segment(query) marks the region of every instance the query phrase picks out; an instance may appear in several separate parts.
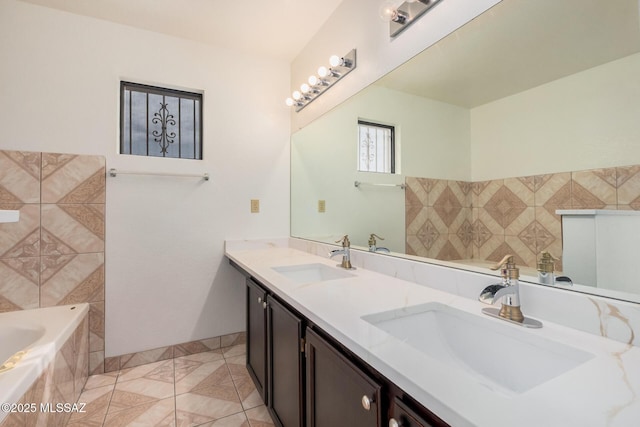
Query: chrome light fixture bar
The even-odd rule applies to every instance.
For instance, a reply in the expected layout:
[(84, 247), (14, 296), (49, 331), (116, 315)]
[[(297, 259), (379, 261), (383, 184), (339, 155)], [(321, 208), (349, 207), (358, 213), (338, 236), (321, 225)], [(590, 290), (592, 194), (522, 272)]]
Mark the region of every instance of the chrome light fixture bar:
[(335, 55), (329, 59), (330, 68), (323, 66), (319, 67), (316, 75), (309, 76), (308, 83), (304, 83), (300, 86), (300, 90), (293, 91), (291, 98), (287, 98), (285, 102), (287, 106), (294, 107), (297, 113), (316, 99), (323, 93), (356, 68), (356, 49), (353, 49), (342, 57)]
[(390, 2), (385, 2), (380, 9), (380, 14), (382, 19), (389, 22), (390, 37), (394, 37), (399, 34), (438, 3), (442, 0), (407, 0), (396, 8)]

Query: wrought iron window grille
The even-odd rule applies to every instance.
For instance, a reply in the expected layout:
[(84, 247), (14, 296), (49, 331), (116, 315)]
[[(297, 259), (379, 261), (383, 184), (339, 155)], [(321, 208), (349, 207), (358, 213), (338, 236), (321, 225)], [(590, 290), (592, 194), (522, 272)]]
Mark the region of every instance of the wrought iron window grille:
[(120, 154), (124, 154), (201, 160), (203, 155), (202, 150), (202, 108), (203, 94), (121, 81)]

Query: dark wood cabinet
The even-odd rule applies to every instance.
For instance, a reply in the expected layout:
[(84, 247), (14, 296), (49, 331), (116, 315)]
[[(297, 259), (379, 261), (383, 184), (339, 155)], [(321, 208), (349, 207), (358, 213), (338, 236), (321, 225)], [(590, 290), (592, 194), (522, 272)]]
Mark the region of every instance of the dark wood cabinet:
[(267, 402), (267, 344), (267, 294), (265, 290), (251, 278), (247, 278), (247, 288), (247, 347), (246, 351), (247, 357), (247, 368), (263, 401)]
[(247, 368), (277, 427), (328, 427), (343, 426), (366, 427), (448, 427), (446, 423), (405, 393), (391, 381), (283, 301), (265, 286), (259, 283), (233, 261), (232, 264), (247, 277)]
[(268, 324), (267, 332), (268, 338), (269, 372), (268, 379), (269, 408), (274, 422), (280, 427), (304, 427), (303, 413), (304, 367), (303, 323), (302, 319), (274, 298), (267, 296)]
[(390, 416), (389, 427), (435, 427), (443, 424), (433, 424), (427, 421), (406, 405), (397, 397), (393, 400), (393, 405), (390, 412)]
[(306, 337), (306, 373), (307, 427), (324, 427), (347, 426), (370, 427), (382, 426), (381, 407), (380, 403), (381, 393), (381, 386), (345, 357), (327, 341), (307, 328)]

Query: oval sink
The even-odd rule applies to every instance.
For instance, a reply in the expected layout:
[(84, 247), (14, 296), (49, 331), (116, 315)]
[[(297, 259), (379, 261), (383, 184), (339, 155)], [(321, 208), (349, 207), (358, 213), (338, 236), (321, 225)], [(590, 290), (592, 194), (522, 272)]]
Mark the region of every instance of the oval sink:
[(572, 369), (590, 360), (594, 355), (564, 344), (548, 340), (532, 333), (527, 333), (519, 327), (504, 323), (500, 321), (465, 312), (439, 303), (429, 303), (421, 305), (363, 316), (363, 319), (423, 353), (438, 360), (443, 363), (463, 369), (494, 389), (509, 393), (523, 393)]
[(354, 277), (354, 275), (345, 270), (338, 267), (333, 267), (318, 263), (314, 263), (308, 264), (272, 267), (273, 270), (286, 277), (290, 280), (298, 284), (310, 283)]

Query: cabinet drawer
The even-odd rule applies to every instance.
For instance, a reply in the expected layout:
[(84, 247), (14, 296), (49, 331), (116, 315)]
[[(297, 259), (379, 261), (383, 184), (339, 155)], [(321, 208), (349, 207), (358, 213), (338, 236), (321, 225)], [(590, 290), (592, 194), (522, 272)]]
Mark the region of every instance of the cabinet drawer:
[(436, 427), (444, 424), (432, 424), (420, 416), (406, 405), (397, 397), (394, 400), (392, 409), (390, 414), (392, 417), (389, 422), (389, 427)]

